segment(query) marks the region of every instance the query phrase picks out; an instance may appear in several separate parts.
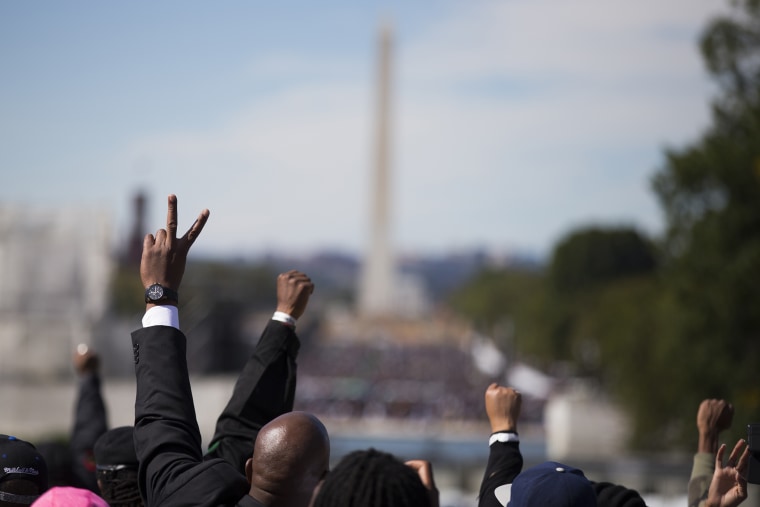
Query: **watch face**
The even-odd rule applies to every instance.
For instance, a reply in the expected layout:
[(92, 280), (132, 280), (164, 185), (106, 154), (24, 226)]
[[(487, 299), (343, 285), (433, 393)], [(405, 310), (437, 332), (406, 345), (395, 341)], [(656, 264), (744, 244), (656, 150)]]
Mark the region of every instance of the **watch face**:
[(148, 288), (147, 294), (149, 299), (155, 301), (160, 300), (163, 296), (164, 292), (162, 287), (158, 284), (154, 284)]

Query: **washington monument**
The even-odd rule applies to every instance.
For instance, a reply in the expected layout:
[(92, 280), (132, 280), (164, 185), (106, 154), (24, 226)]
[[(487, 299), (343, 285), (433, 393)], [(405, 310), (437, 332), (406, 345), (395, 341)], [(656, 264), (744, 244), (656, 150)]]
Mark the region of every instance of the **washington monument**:
[(391, 28), (387, 22), (381, 26), (380, 37), (376, 115), (377, 121), (375, 129), (376, 142), (375, 147), (373, 172), (371, 177), (372, 201), (369, 245), (362, 268), (358, 299), (358, 312), (360, 317), (371, 319), (388, 317), (395, 313), (394, 294), (396, 287), (396, 276), (390, 237), (390, 169), (389, 164), (390, 152), (391, 40)]

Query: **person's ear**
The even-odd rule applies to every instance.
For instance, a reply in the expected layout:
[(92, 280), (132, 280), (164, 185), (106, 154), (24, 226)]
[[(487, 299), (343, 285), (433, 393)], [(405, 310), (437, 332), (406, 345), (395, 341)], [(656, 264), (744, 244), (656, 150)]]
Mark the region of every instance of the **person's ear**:
[(246, 461), (245, 468), (245, 474), (249, 484), (253, 483), (252, 482), (253, 466), (253, 462), (252, 458), (250, 458)]

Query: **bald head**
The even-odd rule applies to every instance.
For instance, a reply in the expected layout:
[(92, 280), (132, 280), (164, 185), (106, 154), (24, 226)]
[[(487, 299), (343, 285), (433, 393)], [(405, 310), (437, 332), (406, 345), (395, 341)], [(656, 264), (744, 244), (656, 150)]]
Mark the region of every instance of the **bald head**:
[(246, 463), (246, 473), (251, 484), (250, 495), (269, 506), (307, 507), (313, 491), (329, 469), (330, 444), (327, 430), (318, 418), (306, 412), (289, 412), (276, 418), (261, 429), (256, 440), (252, 458)]

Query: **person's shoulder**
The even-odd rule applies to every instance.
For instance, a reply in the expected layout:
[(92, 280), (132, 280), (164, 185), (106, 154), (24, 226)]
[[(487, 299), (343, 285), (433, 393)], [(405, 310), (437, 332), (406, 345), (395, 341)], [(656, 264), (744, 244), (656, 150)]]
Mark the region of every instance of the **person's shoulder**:
[(250, 486), (246, 478), (233, 467), (223, 459), (211, 459), (194, 465), (190, 468), (180, 473), (181, 479), (177, 475), (173, 481), (177, 486), (168, 491), (164, 491), (160, 498), (154, 499), (154, 503), (163, 507), (169, 506), (194, 505), (201, 507), (217, 507), (243, 505), (259, 505), (239, 503), (247, 498)]

